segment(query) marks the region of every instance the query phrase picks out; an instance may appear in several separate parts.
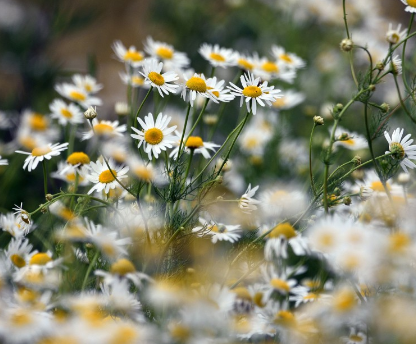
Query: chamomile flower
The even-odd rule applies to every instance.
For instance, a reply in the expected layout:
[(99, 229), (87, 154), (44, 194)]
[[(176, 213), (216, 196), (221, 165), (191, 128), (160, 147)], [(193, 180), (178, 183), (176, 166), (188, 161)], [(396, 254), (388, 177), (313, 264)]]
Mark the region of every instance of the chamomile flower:
[(0, 157), (0, 166), (3, 165), (8, 165), (8, 160), (6, 159), (1, 159), (1, 155)]
[(72, 84), (65, 83), (55, 85), (55, 90), (62, 96), (68, 99), (77, 103), (81, 106), (86, 109), (91, 106), (99, 106), (103, 104), (100, 98), (90, 96), (85, 90)]
[(235, 66), (237, 63), (238, 53), (237, 53), (231, 49), (223, 48), (216, 44), (214, 46), (204, 43), (198, 51), (202, 56), (205, 59), (214, 67), (220, 67), (227, 68), (225, 67)]
[(398, 55), (396, 55), (392, 58), (390, 57), (387, 61), (384, 70), (386, 72), (390, 71), (396, 75), (398, 75), (402, 74), (402, 61)]
[(114, 189), (118, 183), (116, 178), (119, 180), (127, 177), (126, 173), (127, 173), (129, 169), (127, 166), (123, 167), (115, 166), (115, 165), (111, 158), (108, 162), (109, 168), (106, 163), (98, 160), (95, 163), (91, 162), (88, 167), (89, 169), (89, 174), (86, 176), (88, 180), (95, 184), (88, 192), (89, 195), (95, 191), (99, 192), (103, 191), (107, 194), (109, 193), (110, 189)]
[(92, 121), (92, 130), (83, 133), (82, 140), (86, 140), (90, 139), (95, 136), (102, 137), (110, 138), (117, 137), (122, 137), (124, 132), (126, 131), (126, 124), (120, 125), (118, 120), (113, 122), (105, 120), (97, 120), (95, 117)]
[(253, 74), (258, 77), (259, 77), (263, 80), (279, 79), (284, 81), (288, 83), (292, 83), (296, 76), (296, 72), (294, 68), (289, 68), (280, 62), (274, 61), (269, 59), (265, 57), (261, 57), (256, 60), (256, 64), (253, 70)]
[(137, 133), (130, 136), (138, 140), (139, 140), (138, 149), (143, 143), (144, 151), (147, 153), (150, 161), (152, 159), (152, 155), (157, 159), (162, 150), (164, 151), (168, 148), (172, 148), (172, 145), (175, 141), (175, 136), (171, 134), (176, 128), (176, 126), (168, 127), (171, 118), (166, 115), (164, 116), (160, 112), (155, 122), (152, 113), (149, 113), (148, 116), (145, 116), (144, 121), (138, 117), (138, 120), (143, 130), (141, 131), (133, 127), (131, 129)]
[(253, 188), (251, 188), (251, 184), (249, 184), (247, 189), (243, 195), (241, 197), (239, 201), (239, 208), (244, 212), (250, 214), (251, 212), (252, 211), (257, 209), (256, 203), (257, 205), (261, 202), (257, 200), (253, 198), (252, 198), (255, 194), (259, 187), (260, 186), (257, 186)]
[(59, 99), (55, 99), (49, 106), (51, 112), (51, 117), (57, 119), (61, 125), (67, 125), (68, 123), (72, 124), (76, 124), (83, 123), (84, 119), (83, 113), (80, 110), (75, 104), (71, 103), (67, 105), (63, 100)]
[(164, 94), (168, 95), (170, 93), (176, 93), (176, 88), (180, 87), (172, 83), (177, 80), (178, 80), (178, 76), (175, 72), (171, 71), (161, 74), (163, 66), (163, 62), (159, 62), (153, 58), (151, 59), (146, 59), (143, 66), (143, 73), (141, 73), (145, 78), (145, 83), (150, 85), (156, 88), (161, 96), (164, 97)]
[(58, 144), (60, 143), (53, 144), (49, 143), (48, 145), (34, 148), (32, 152), (16, 151), (16, 153), (24, 154), (29, 155), (25, 160), (23, 167), (25, 170), (27, 166), (29, 172), (35, 169), (39, 163), (45, 160), (50, 160), (52, 157), (60, 155), (62, 151), (66, 150), (68, 147), (68, 143)]
[(389, 151), (386, 151), (386, 154), (391, 153), (393, 158), (400, 161), (400, 165), (406, 173), (408, 172), (407, 167), (412, 168), (410, 169), (416, 168), (416, 165), (409, 159), (416, 160), (416, 145), (411, 145), (414, 140), (410, 139), (411, 133), (402, 138), (404, 129), (398, 128), (393, 131), (391, 138), (387, 131), (384, 132), (385, 137), (389, 144)]
[(147, 53), (153, 57), (163, 62), (165, 70), (171, 70), (182, 69), (186, 68), (189, 64), (189, 59), (186, 54), (181, 52), (175, 51), (174, 47), (166, 43), (158, 41), (154, 41), (151, 37), (148, 37), (144, 48)]
[(297, 69), (302, 68), (306, 65), (304, 61), (296, 55), (295, 54), (286, 52), (284, 48), (283, 47), (274, 45), (273, 47), (272, 45), (272, 53), (275, 59), (283, 65), (293, 69)]
[(221, 223), (217, 223), (213, 221), (208, 221), (200, 217), (199, 221), (203, 226), (198, 226), (192, 229), (193, 232), (198, 233), (198, 236), (203, 236), (210, 235), (212, 243), (214, 244), (218, 241), (229, 241), (232, 243), (236, 242), (241, 237), (240, 230), (240, 225), (225, 225)]
[(140, 73), (136, 72), (132, 73), (133, 74), (121, 73), (119, 74), (121, 79), (124, 84), (129, 85), (134, 88), (138, 88), (139, 87), (147, 89), (150, 88), (149, 84), (145, 84), (145, 79)]
[(403, 4), (407, 5), (407, 7), (405, 9), (406, 12), (415, 13), (416, 13), (416, 0), (401, 0)]
[(236, 97), (232, 94), (228, 92), (231, 92), (227, 89), (224, 89), (224, 80), (218, 80), (218, 83), (216, 77), (214, 77), (206, 80), (206, 84), (207, 86), (208, 92), (212, 94), (218, 101), (223, 102), (228, 102), (234, 99)]
[(102, 84), (98, 84), (96, 79), (89, 75), (74, 74), (72, 78), (73, 83), (78, 87), (85, 90), (88, 94), (91, 94), (96, 93), (102, 89), (103, 85)]
[(144, 62), (145, 55), (142, 51), (138, 51), (134, 46), (130, 46), (129, 49), (125, 49), (127, 48), (121, 43), (122, 42), (118, 40), (113, 43), (113, 44), (112, 48), (115, 53), (118, 60), (125, 63), (130, 65), (133, 67), (137, 67), (141, 66)]
[(352, 150), (358, 150), (363, 149), (368, 147), (367, 141), (365, 137), (356, 133), (350, 132), (342, 127), (338, 127), (336, 133), (335, 131), (335, 136), (337, 140), (334, 144), (334, 147), (342, 146), (343, 147)]
[(209, 91), (206, 78), (203, 74), (194, 73), (194, 75), (189, 78), (185, 75), (183, 75), (185, 79), (185, 83), (183, 86), (181, 96), (185, 102), (189, 92), (189, 101), (192, 107), (194, 102), (197, 97), (197, 95), (201, 95), (203, 97), (208, 98), (217, 103), (219, 102), (214, 95)]
[(15, 267), (20, 269), (28, 264), (31, 259), (38, 251), (33, 251), (33, 246), (30, 244), (28, 239), (19, 238), (17, 239), (13, 238), (10, 242), (5, 253), (6, 257), (8, 258), (8, 262)]
[[(187, 140), (183, 143), (184, 151), (189, 154), (192, 150), (195, 153), (199, 153), (203, 155), (207, 159), (211, 157), (211, 156), (208, 150), (214, 151), (215, 153), (215, 148), (221, 146), (211, 142), (204, 142), (201, 137), (197, 136), (189, 136)], [(178, 156), (179, 150), (179, 146), (182, 136), (179, 132), (176, 131), (176, 135), (177, 139), (176, 141), (177, 147), (173, 149), (169, 156), (174, 158), (176, 160)]]
[(272, 103), (276, 101), (276, 99), (281, 97), (279, 89), (274, 89), (274, 86), (268, 86), (267, 80), (261, 84), (260, 78), (254, 78), (253, 74), (249, 73), (241, 76), (240, 78), (243, 88), (242, 89), (232, 83), (228, 87), (235, 96), (241, 96), (240, 106), (242, 106), (244, 98), (246, 103), (248, 111), (252, 111), (253, 115), (257, 114), (256, 113), (257, 103), (264, 107), (266, 103), (268, 106), (272, 106)]
[(243, 70), (248, 72), (252, 72), (256, 65), (256, 58), (248, 56), (243, 54), (239, 54), (237, 58), (237, 66)]
[(146, 164), (134, 156), (133, 156), (128, 159), (128, 164), (132, 175), (138, 179), (148, 183), (153, 183), (157, 185), (161, 185), (166, 183), (167, 181), (166, 175), (163, 174), (161, 168), (153, 165), (154, 164)]
[(74, 184), (76, 179), (76, 174), (78, 174), (78, 186), (84, 186), (89, 184), (89, 182), (86, 178), (86, 175), (88, 172), (87, 166), (81, 165), (77, 166), (77, 167), (67, 163), (68, 162), (59, 161), (57, 171), (51, 173), (51, 177), (62, 180), (69, 184)]
[(397, 29), (393, 29), (392, 23), (389, 23), (389, 28), (386, 34), (386, 39), (389, 43), (394, 44), (396, 44), (403, 39), (406, 35), (407, 30), (405, 29), (401, 31), (401, 24), (398, 25)]
[(281, 110), (285, 110), (290, 109), (298, 105), (304, 101), (305, 100), (305, 96), (303, 93), (297, 92), (293, 90), (285, 90), (283, 96), (279, 98), (274, 102), (273, 101), (272, 107), (275, 109)]

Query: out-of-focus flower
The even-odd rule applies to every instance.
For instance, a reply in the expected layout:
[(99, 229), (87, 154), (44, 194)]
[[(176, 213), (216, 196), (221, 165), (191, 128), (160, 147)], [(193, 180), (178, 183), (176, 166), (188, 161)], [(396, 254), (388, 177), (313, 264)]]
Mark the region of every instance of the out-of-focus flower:
[(205, 43), (200, 47), (199, 52), (212, 66), (217, 67), (221, 67), (226, 68), (231, 66), (235, 66), (237, 63), (238, 54), (231, 49), (223, 48), (216, 44), (214, 46)]
[(34, 148), (32, 152), (16, 151), (16, 153), (22, 154), (29, 155), (25, 160), (23, 167), (24, 170), (27, 166), (29, 172), (33, 170), (37, 167), (38, 163), (45, 160), (50, 160), (52, 157), (60, 155), (62, 151), (66, 150), (68, 147), (68, 143), (58, 144), (60, 143), (53, 144), (49, 143), (48, 145)]
[(391, 153), (393, 158), (400, 161), (400, 165), (406, 173), (408, 172), (407, 167), (412, 168), (410, 169), (416, 168), (416, 165), (408, 159), (416, 160), (416, 145), (411, 145), (414, 140), (410, 139), (411, 135), (410, 133), (402, 138), (404, 129), (398, 128), (393, 131), (392, 138), (386, 130), (384, 133), (385, 137), (389, 144), (389, 151), (386, 151), (386, 154)]

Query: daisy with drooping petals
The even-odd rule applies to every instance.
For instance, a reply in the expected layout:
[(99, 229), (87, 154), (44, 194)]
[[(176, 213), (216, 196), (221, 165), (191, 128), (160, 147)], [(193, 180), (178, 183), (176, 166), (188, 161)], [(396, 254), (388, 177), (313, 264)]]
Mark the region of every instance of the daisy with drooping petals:
[(251, 184), (250, 183), (246, 191), (241, 197), (239, 201), (239, 208), (244, 212), (248, 214), (252, 211), (257, 209), (256, 203), (257, 205), (261, 202), (257, 200), (253, 198), (252, 198), (255, 194), (259, 187), (260, 186), (257, 186), (253, 188), (251, 188)]
[(145, 83), (150, 85), (158, 89), (159, 94), (164, 98), (164, 92), (167, 96), (170, 93), (176, 93), (176, 90), (179, 86), (171, 82), (178, 80), (178, 76), (175, 72), (171, 71), (165, 72), (167, 73), (160, 74), (162, 70), (163, 66), (163, 62), (159, 62), (153, 58), (151, 59), (146, 59), (143, 66), (143, 73), (141, 73), (145, 78)]
[(144, 121), (140, 118), (137, 118), (141, 126), (143, 131), (137, 129), (133, 127), (131, 129), (137, 133), (130, 136), (140, 141), (138, 144), (138, 149), (143, 143), (144, 151), (147, 153), (150, 161), (152, 159), (152, 155), (157, 159), (162, 150), (166, 151), (166, 148), (172, 148), (172, 145), (175, 141), (175, 136), (171, 134), (176, 128), (176, 126), (168, 127), (171, 118), (166, 115), (164, 116), (160, 112), (155, 123), (152, 112), (147, 115), (149, 116), (145, 116)]
[(104, 190), (105, 194), (109, 193), (110, 189), (114, 189), (118, 183), (116, 178), (119, 180), (127, 177), (126, 173), (130, 170), (128, 166), (120, 167), (115, 165), (112, 159), (109, 158), (108, 165), (104, 162), (99, 161), (98, 159), (95, 163), (91, 161), (88, 166), (89, 170), (89, 174), (86, 176), (88, 180), (95, 184), (88, 192), (89, 195), (95, 191), (100, 192)]
[(29, 172), (33, 170), (37, 167), (38, 163), (43, 161), (44, 159), (49, 160), (54, 156), (60, 155), (60, 153), (68, 148), (68, 143), (58, 144), (60, 143), (53, 144), (49, 143), (48, 145), (34, 148), (31, 153), (22, 151), (16, 151), (16, 153), (24, 154), (29, 155), (25, 160), (23, 167), (24, 170), (27, 166)]
[(401, 0), (401, 2), (408, 6), (405, 9), (406, 12), (415, 13), (416, 13), (416, 0)]
[(0, 157), (0, 166), (3, 165), (8, 165), (8, 160), (6, 159), (1, 159), (1, 155)]
[(255, 79), (253, 74), (249, 73), (241, 76), (240, 78), (242, 85), (245, 88), (242, 89), (230, 82), (231, 86), (227, 86), (235, 96), (241, 96), (240, 106), (242, 106), (244, 98), (247, 106), (247, 111), (252, 111), (253, 115), (257, 114), (256, 113), (256, 106), (257, 102), (260, 106), (265, 106), (265, 102), (268, 106), (272, 106), (272, 103), (276, 101), (276, 99), (281, 97), (279, 89), (274, 90), (274, 86), (268, 86), (267, 81), (261, 83), (259, 77)]
[(208, 98), (212, 100), (216, 103), (219, 103), (215, 96), (211, 93), (209, 91), (206, 78), (203, 74), (194, 73), (193, 77), (188, 78), (184, 74), (185, 82), (182, 91), (181, 96), (185, 102), (186, 100), (187, 93), (189, 93), (189, 100), (192, 107), (197, 95), (201, 95), (203, 97)]
[(95, 118), (92, 121), (92, 128), (90, 131), (83, 133), (82, 140), (86, 140), (90, 139), (95, 135), (99, 137), (110, 137), (110, 138), (118, 136), (123, 136), (122, 133), (126, 131), (126, 124), (119, 125), (119, 121), (114, 121), (114, 122), (103, 120), (100, 121)]
[(408, 159), (416, 160), (416, 145), (411, 145), (414, 140), (410, 139), (411, 133), (402, 138), (404, 129), (397, 128), (393, 132), (391, 138), (387, 131), (384, 132), (385, 137), (389, 144), (389, 151), (384, 152), (387, 154), (391, 152), (394, 159), (400, 160), (400, 165), (406, 173), (408, 172), (407, 167), (412, 168), (410, 169), (416, 168), (416, 164)]
[(237, 65), (238, 53), (231, 49), (223, 48), (216, 44), (214, 46), (204, 43), (198, 51), (212, 66), (217, 67), (222, 67), (224, 68)]
[(83, 89), (72, 84), (65, 83), (55, 85), (55, 90), (62, 96), (68, 99), (77, 103), (81, 106), (86, 109), (90, 106), (98, 106), (102, 105), (102, 100), (96, 97), (92, 97)]
[(58, 164), (57, 171), (51, 173), (51, 177), (62, 180), (69, 184), (74, 184), (78, 173), (78, 186), (84, 186), (90, 184), (86, 178), (87, 170), (87, 166), (83, 166), (81, 165), (77, 167), (69, 164), (66, 162), (59, 161)]
[(65, 125), (68, 123), (72, 124), (76, 124), (83, 123), (84, 119), (83, 113), (80, 110), (75, 104), (71, 103), (68, 106), (62, 99), (55, 99), (49, 106), (51, 112), (51, 118), (56, 118), (61, 125)]
[[(208, 149), (215, 152), (215, 148), (221, 146), (211, 142), (204, 142), (201, 137), (197, 136), (189, 136), (184, 145), (184, 151), (189, 154), (193, 150), (194, 153), (199, 153), (203, 155), (207, 160), (211, 156)], [(179, 146), (182, 136), (179, 132), (175, 132), (177, 139), (176, 143), (177, 147), (173, 149), (169, 156), (174, 158), (175, 161), (178, 156), (179, 150)]]
[(164, 62), (163, 66), (165, 70), (171, 70), (182, 69), (186, 68), (189, 64), (189, 59), (186, 54), (181, 52), (175, 51), (174, 47), (166, 43), (158, 41), (154, 41), (151, 37), (148, 37), (144, 48), (147, 53), (153, 57)]
[(213, 221), (208, 221), (200, 217), (199, 222), (203, 225), (193, 228), (192, 231), (198, 233), (198, 237), (199, 236), (211, 235), (212, 239), (211, 240), (214, 245), (218, 241), (229, 241), (232, 243), (236, 242), (241, 236), (240, 231), (240, 225), (225, 225), (221, 223), (217, 223)]
[(89, 94), (93, 93), (97, 93), (99, 91), (103, 88), (103, 84), (98, 84), (96, 79), (89, 75), (74, 74), (72, 78), (73, 83), (78, 87), (85, 90)]
[(393, 29), (392, 23), (389, 23), (389, 28), (386, 34), (386, 39), (389, 43), (394, 44), (396, 44), (403, 39), (406, 35), (407, 30), (405, 29), (401, 31), (401, 24), (398, 25), (397, 29)]
[(133, 67), (137, 67), (141, 66), (144, 62), (145, 55), (142, 51), (138, 51), (134, 46), (130, 46), (127, 50), (121, 42), (121, 41), (118, 40), (114, 42), (112, 47), (114, 52), (115, 52), (116, 56), (119, 61), (124, 62), (132, 66)]

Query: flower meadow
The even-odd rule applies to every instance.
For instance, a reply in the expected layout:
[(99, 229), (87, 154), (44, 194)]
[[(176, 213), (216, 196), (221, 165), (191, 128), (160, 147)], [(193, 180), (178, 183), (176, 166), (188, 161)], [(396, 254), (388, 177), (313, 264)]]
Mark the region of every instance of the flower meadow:
[[(151, 37), (130, 46), (117, 36), (109, 49), (119, 64), (119, 76), (125, 90), (124, 98), (114, 104), (114, 114), (105, 114), (101, 93), (106, 86), (93, 73), (69, 73), (55, 82), (47, 113), (28, 108), (22, 111), (17, 122), (8, 111), (0, 111), (1, 150), (0, 165), (1, 197), (6, 198), (16, 191), (6, 185), (30, 181), (39, 193), (21, 192), (22, 201), (9, 209), (0, 208), (0, 343), (109, 343), (173, 343), (408, 344), (416, 343), (416, 286), (415, 173), (416, 75), (413, 37), (416, 0), (395, 0), (409, 23), (387, 23), (375, 14), (376, 1), (320, 0), (321, 10), (317, 10), (315, 1), (264, 1), (270, 10), (293, 13), (299, 22), (307, 23), (307, 12), (316, 11), (315, 21), (342, 27), (344, 37), (322, 54), (327, 54), (321, 73), (335, 60), (338, 76), (329, 82), (330, 96), (317, 112), (307, 106), (308, 88), (319, 80), (306, 57), (273, 42), (262, 51), (239, 50), (201, 41), (198, 53), (205, 67), (195, 71), (189, 53)], [(303, 105), (309, 115), (306, 122), (289, 117)], [(32, 208), (33, 199), (42, 199), (42, 203)], [(313, 90), (325, 97), (325, 88)]]

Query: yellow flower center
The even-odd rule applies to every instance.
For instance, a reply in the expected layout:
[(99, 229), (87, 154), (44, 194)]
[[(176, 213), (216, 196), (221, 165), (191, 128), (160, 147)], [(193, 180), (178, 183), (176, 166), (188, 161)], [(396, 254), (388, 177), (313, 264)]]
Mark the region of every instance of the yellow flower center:
[(69, 93), (69, 97), (77, 101), (84, 101), (86, 99), (86, 95), (80, 92), (76, 91), (72, 91)]
[[(373, 191), (382, 192), (386, 191), (385, 190), (381, 181), (373, 181), (371, 185), (371, 189), (373, 189)], [(390, 185), (387, 183), (386, 182), (386, 187), (389, 191), (391, 189)]]
[(165, 47), (159, 47), (156, 52), (157, 55), (164, 59), (171, 59), (173, 56), (173, 50), (169, 48)]
[(133, 76), (131, 79), (132, 84), (138, 85), (140, 86), (144, 84), (144, 79), (142, 77), (138, 76)]
[(61, 209), (58, 215), (64, 219), (68, 221), (73, 220), (75, 218), (75, 214), (69, 209), (68, 208), (65, 208)]
[(278, 225), (270, 232), (268, 236), (272, 238), (278, 238), (281, 236), (283, 236), (288, 240), (292, 238), (297, 236), (296, 232), (294, 228), (291, 224), (287, 222)]
[(10, 259), (15, 266), (19, 268), (21, 268), (25, 266), (26, 264), (25, 260), (19, 255), (17, 254), (13, 254), (10, 258)]
[(236, 294), (237, 298), (246, 300), (251, 301), (252, 301), (252, 298), (248, 290), (244, 287), (239, 287), (232, 290), (232, 292), (234, 292)]
[(76, 176), (75, 173), (68, 173), (66, 176), (66, 180), (71, 182), (75, 181)]
[(271, 279), (270, 283), (273, 288), (285, 291), (285, 292), (289, 292), (290, 290), (290, 288), (289, 284), (285, 281), (280, 279), (274, 278), (272, 279)]
[(265, 71), (269, 73), (277, 73), (279, 70), (278, 66), (274, 63), (270, 61), (268, 61), (264, 63), (263, 62), (262, 69)]
[(207, 90), (207, 86), (204, 80), (200, 77), (192, 76), (186, 83), (186, 87), (192, 90), (199, 92), (206, 92)]
[(18, 139), (20, 144), (25, 148), (31, 150), (35, 148), (36, 146), (36, 142), (33, 138), (29, 137), (21, 137)]
[(263, 301), (263, 293), (259, 292), (258, 292), (254, 295), (253, 299), (254, 303), (259, 307), (261, 308), (265, 307), (265, 303)]
[(411, 239), (407, 234), (398, 232), (400, 233), (394, 233), (390, 235), (389, 240), (389, 247), (392, 252), (399, 252), (408, 247), (411, 243)]
[(49, 262), (53, 260), (52, 259), (47, 253), (36, 253), (31, 259), (29, 263), (31, 265), (45, 265)]
[(111, 273), (116, 274), (123, 276), (129, 273), (135, 272), (136, 270), (133, 264), (128, 260), (124, 258), (122, 258), (111, 265), (110, 270)]
[(284, 107), (282, 106), (286, 105), (286, 102), (284, 97), (280, 98), (277, 98), (275, 102), (272, 105), (277, 108)]
[(147, 143), (152, 145), (156, 145), (163, 141), (164, 136), (163, 133), (160, 129), (156, 128), (147, 129), (144, 135), (144, 138)]
[(106, 170), (102, 172), (101, 172), (99, 176), (99, 182), (104, 183), (110, 183), (115, 180), (115, 177), (117, 177), (117, 172), (114, 170)]
[(319, 244), (323, 247), (329, 248), (330, 247), (334, 244), (334, 238), (332, 234), (328, 233), (324, 233), (320, 235), (319, 240)]
[(356, 304), (356, 300), (355, 295), (353, 291), (348, 289), (346, 289), (338, 292), (334, 297), (334, 305), (335, 309), (342, 312), (351, 310)]
[(23, 310), (17, 310), (11, 317), (11, 323), (16, 326), (25, 326), (31, 324), (33, 321), (32, 317), (24, 312)]
[(416, 9), (416, 0), (407, 0), (407, 4), (412, 7), (415, 7)]
[(129, 325), (122, 325), (117, 328), (115, 332), (112, 336), (110, 341), (108, 342), (111, 344), (129, 344), (138, 342), (138, 331), (133, 327)]
[(72, 118), (73, 116), (71, 112), (67, 109), (66, 108), (62, 108), (61, 111), (62, 116), (66, 118)]
[(124, 60), (129, 61), (138, 62), (142, 60), (143, 60), (143, 56), (140, 52), (132, 50), (128, 50), (125, 54), (124, 56)]
[(403, 147), (400, 143), (396, 142), (392, 142), (389, 147), (391, 152), (393, 153), (392, 156), (396, 159), (400, 160), (404, 158), (405, 156), (405, 151)]
[(294, 324), (296, 321), (295, 317), (293, 313), (289, 311), (286, 311), (282, 310), (277, 313), (274, 320), (276, 324), (286, 325), (287, 326), (294, 325)]
[(32, 129), (38, 131), (43, 131), (47, 129), (48, 127), (48, 123), (45, 117), (46, 116), (44, 116), (40, 114), (33, 114), (30, 119), (30, 124)]
[(315, 300), (317, 298), (317, 294), (313, 293), (310, 293), (306, 295), (302, 298), (305, 300)]
[(33, 149), (31, 154), (33, 155), (31, 156), (43, 156), (53, 151), (52, 150), (49, 146), (45, 146), (47, 147), (38, 147)]
[(356, 342), (362, 342), (364, 338), (362, 336), (356, 335), (350, 335), (349, 338), (351, 341)]
[(261, 88), (253, 85), (249, 86), (246, 86), (243, 90), (242, 92), (244, 96), (254, 98), (256, 98), (262, 95), (262, 91)]
[(148, 182), (152, 180), (153, 175), (151, 170), (145, 166), (137, 166), (133, 171), (139, 179), (141, 179)]
[(91, 92), (93, 88), (91, 84), (85, 84), (84, 87), (87, 92)]
[(91, 163), (88, 155), (82, 152), (74, 152), (67, 158), (67, 162), (72, 165), (75, 165), (80, 164), (82, 165)]
[(247, 70), (252, 70), (254, 67), (254, 65), (248, 61), (244, 59), (239, 59), (238, 61), (238, 65), (244, 69)]
[(223, 225), (217, 226), (219, 225), (213, 225), (210, 229), (211, 232), (222, 233), (223, 233), (227, 232), (227, 228)]
[(342, 141), (344, 143), (351, 146), (355, 144), (355, 140), (353, 139), (350, 139)]
[(286, 54), (282, 54), (278, 57), (280, 57), (280, 59), (288, 63), (292, 63), (293, 62), (292, 58), (288, 55)]
[(211, 53), (210, 56), (211, 59), (219, 62), (224, 62), (225, 60), (225, 59), (222, 55), (215, 53)]
[(114, 129), (111, 125), (103, 123), (99, 123), (95, 125), (94, 126), (94, 130), (96, 134), (101, 135), (110, 133), (114, 131)]
[(148, 74), (148, 78), (155, 84), (159, 86), (164, 85), (165, 81), (163, 76), (160, 74), (156, 72), (151, 72)]
[(187, 147), (191, 149), (195, 149), (201, 147), (203, 147), (203, 141), (201, 137), (197, 136), (190, 136), (187, 141), (185, 145)]
[(188, 338), (189, 338), (191, 334), (191, 330), (187, 327), (183, 325), (179, 324), (175, 324), (175, 325), (171, 327), (170, 332), (171, 336), (176, 340), (174, 341), (182, 342), (186, 342)]

